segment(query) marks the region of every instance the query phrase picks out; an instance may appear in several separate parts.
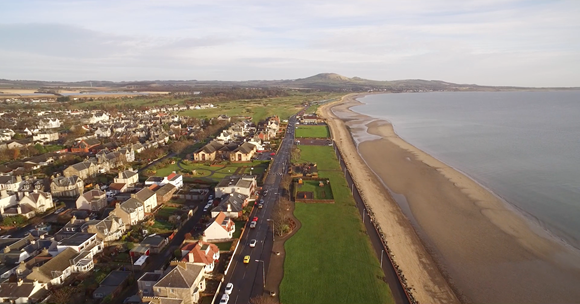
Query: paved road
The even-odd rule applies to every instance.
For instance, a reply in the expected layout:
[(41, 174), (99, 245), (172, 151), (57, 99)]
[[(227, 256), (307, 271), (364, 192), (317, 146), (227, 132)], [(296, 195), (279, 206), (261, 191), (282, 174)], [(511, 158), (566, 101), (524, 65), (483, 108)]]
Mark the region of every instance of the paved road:
[[(293, 115), (289, 120), (288, 130), (286, 135), (283, 140), (279, 150), (273, 161), (268, 175), (263, 186), (268, 192), (264, 198), (264, 207), (261, 209), (255, 208), (250, 217), (258, 216), (259, 220), (254, 230), (250, 228), (248, 223), (246, 227), (246, 231), (243, 235), (237, 250), (232, 258), (233, 260), (227, 275), (226, 275), (223, 286), (230, 282), (234, 284), (234, 289), (230, 297), (229, 303), (237, 304), (244, 303), (248, 303), (251, 298), (264, 294), (264, 285), (265, 279), (264, 274), (268, 273), (269, 262), (272, 255), (273, 237), (273, 223), (268, 221), (277, 202), (279, 195), (279, 190), (282, 177), (286, 171), (294, 138), (294, 128), (296, 119)], [(258, 242), (255, 248), (250, 248), (248, 244), (252, 239), (256, 239)], [(243, 260), (246, 255), (250, 255), (251, 259), (249, 264), (244, 264)], [(223, 293), (223, 287), (218, 296), (218, 300)]]

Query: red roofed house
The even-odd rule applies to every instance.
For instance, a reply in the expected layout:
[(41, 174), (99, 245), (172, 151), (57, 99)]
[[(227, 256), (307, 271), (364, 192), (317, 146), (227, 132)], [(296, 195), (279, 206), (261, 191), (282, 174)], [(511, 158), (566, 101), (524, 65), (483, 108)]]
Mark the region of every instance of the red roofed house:
[(188, 243), (181, 248), (182, 255), (183, 256), (182, 262), (193, 263), (204, 267), (205, 272), (208, 273), (213, 271), (215, 264), (219, 259), (219, 248), (214, 244), (202, 241), (199, 241), (195, 243)]
[(203, 240), (207, 242), (208, 241), (212, 241), (231, 240), (233, 236), (235, 229), (235, 225), (233, 221), (222, 212), (220, 212), (207, 227), (203, 233)]

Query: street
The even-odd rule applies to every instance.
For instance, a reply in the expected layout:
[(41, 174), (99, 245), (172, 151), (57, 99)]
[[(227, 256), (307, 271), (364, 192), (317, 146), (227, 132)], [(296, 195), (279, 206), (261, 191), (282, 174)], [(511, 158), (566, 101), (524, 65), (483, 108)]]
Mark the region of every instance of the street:
[[(273, 223), (268, 221), (278, 200), (279, 194), (279, 187), (283, 175), (286, 171), (294, 138), (294, 127), (296, 119), (294, 116), (290, 118), (286, 134), (281, 144), (277, 154), (274, 158), (269, 172), (262, 189), (269, 191), (264, 198), (264, 207), (261, 209), (255, 208), (250, 217), (258, 216), (259, 220), (255, 228), (249, 228), (249, 224), (246, 225), (246, 229), (241, 239), (237, 250), (232, 257), (233, 260), (227, 275), (225, 277), (223, 286), (230, 282), (234, 284), (234, 288), (231, 294), (229, 303), (249, 303), (251, 298), (262, 295), (265, 292), (264, 287), (266, 278), (265, 275), (268, 271), (270, 259), (274, 253), (272, 251), (274, 231)], [(250, 248), (248, 244), (252, 239), (256, 239), (257, 243), (255, 248)], [(249, 264), (244, 264), (243, 259), (248, 254), (251, 258)], [(219, 299), (224, 290), (220, 290)]]

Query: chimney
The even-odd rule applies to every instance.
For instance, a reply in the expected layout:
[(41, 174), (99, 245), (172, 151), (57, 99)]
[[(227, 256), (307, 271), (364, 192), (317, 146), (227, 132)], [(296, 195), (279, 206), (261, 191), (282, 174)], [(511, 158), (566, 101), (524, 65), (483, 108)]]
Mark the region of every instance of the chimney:
[(133, 193), (131, 194), (131, 198), (137, 198), (137, 195)]
[(19, 277), (17, 284), (19, 286), (21, 286), (23, 282), (24, 281), (20, 278)]
[(22, 214), (22, 210), (19, 204), (16, 209), (17, 209), (17, 214)]
[(231, 208), (231, 203), (228, 203), (227, 206), (227, 212), (231, 212), (232, 211)]
[(116, 209), (120, 209), (121, 207), (120, 208), (120, 203), (116, 203)]
[(193, 263), (194, 261), (194, 257), (193, 252), (190, 251), (188, 254), (188, 262)]
[(74, 223), (76, 220), (77, 219), (75, 215), (74, 214), (71, 218), (70, 223), (73, 224), (74, 224)]

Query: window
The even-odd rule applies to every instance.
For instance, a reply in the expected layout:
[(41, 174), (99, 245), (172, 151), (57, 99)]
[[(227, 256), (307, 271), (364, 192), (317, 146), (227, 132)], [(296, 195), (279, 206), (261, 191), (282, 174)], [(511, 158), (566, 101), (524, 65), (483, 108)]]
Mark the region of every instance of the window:
[(170, 289), (170, 292), (173, 293), (174, 293), (174, 289)]

